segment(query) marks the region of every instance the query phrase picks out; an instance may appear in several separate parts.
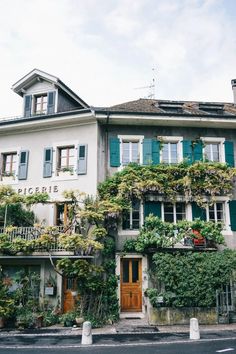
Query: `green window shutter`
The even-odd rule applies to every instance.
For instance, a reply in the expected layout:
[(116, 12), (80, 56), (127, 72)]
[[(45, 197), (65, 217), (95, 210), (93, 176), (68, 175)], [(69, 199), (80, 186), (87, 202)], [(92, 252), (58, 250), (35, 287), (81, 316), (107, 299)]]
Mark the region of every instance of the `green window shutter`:
[(117, 138), (110, 138), (110, 166), (113, 167), (119, 167), (120, 165), (120, 140)]
[(52, 92), (48, 92), (47, 103), (47, 112), (48, 114), (52, 114), (55, 113), (55, 101), (56, 91), (50, 91)]
[(28, 150), (20, 151), (19, 158), (18, 176), (18, 179), (21, 180), (25, 180), (27, 179), (28, 167), (29, 152)]
[(46, 178), (50, 177), (52, 176), (52, 172), (53, 154), (53, 148), (51, 147), (49, 148), (45, 148), (44, 150), (44, 154), (43, 171), (43, 177)]
[(193, 155), (192, 142), (188, 140), (184, 140), (182, 141), (183, 147), (183, 159), (189, 164), (191, 164), (193, 161)]
[(152, 163), (152, 139), (144, 139), (143, 142), (143, 165), (148, 165)]
[(160, 164), (160, 141), (153, 139), (152, 142), (152, 162), (154, 165), (159, 164)]
[(194, 161), (202, 161), (203, 159), (203, 145), (201, 141), (200, 141), (196, 143), (193, 148), (193, 153)]
[(230, 214), (230, 219), (231, 229), (232, 231), (236, 231), (236, 200), (233, 200), (229, 202)]
[(82, 144), (84, 145), (78, 145), (77, 165), (77, 174), (79, 175), (86, 174), (87, 172), (87, 157), (88, 145), (86, 144)]
[(32, 95), (26, 95), (24, 98), (24, 117), (30, 117), (31, 115), (32, 98)]
[(234, 143), (231, 141), (226, 141), (224, 142), (225, 148), (225, 161), (230, 167), (234, 167), (235, 163), (234, 162)]
[(206, 212), (205, 208), (202, 208), (197, 205), (197, 203), (193, 202), (192, 205), (192, 218), (193, 220), (199, 218), (201, 220), (206, 221)]
[(146, 201), (144, 205), (144, 218), (145, 218), (150, 215), (148, 214), (153, 214), (153, 215), (158, 217), (161, 218), (161, 202), (151, 201)]

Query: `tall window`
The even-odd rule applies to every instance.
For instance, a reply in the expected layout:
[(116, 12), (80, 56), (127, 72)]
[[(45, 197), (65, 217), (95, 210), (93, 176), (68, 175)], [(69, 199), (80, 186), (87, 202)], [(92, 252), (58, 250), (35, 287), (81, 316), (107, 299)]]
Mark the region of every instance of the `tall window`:
[(167, 142), (163, 144), (162, 153), (162, 162), (165, 163), (177, 163), (178, 161), (178, 143), (176, 142)]
[(204, 151), (204, 155), (205, 159), (210, 161), (219, 162), (220, 160), (220, 144), (218, 143), (205, 143)]
[(56, 225), (59, 226), (66, 225), (68, 220), (68, 205), (65, 203), (61, 203), (63, 204), (56, 204)]
[(123, 215), (123, 229), (139, 229), (140, 225), (140, 202), (137, 200), (136, 200), (132, 202), (132, 206), (130, 209), (130, 210), (124, 212)]
[(222, 202), (218, 202), (211, 205), (209, 206), (208, 211), (208, 215), (209, 221), (217, 222), (221, 222), (224, 223), (225, 221), (224, 204)]
[(126, 165), (132, 162), (134, 163), (138, 163), (140, 162), (139, 149), (139, 141), (122, 141), (122, 165)]
[(33, 113), (38, 114), (46, 114), (47, 112), (47, 95), (43, 95), (39, 96), (35, 96), (35, 112)]
[(183, 203), (174, 203), (176, 204), (168, 203), (163, 203), (163, 209), (164, 221), (174, 223), (178, 222), (178, 221), (186, 219), (185, 206), (185, 204)]
[(75, 150), (74, 146), (69, 146), (67, 147), (63, 147), (58, 149), (58, 167), (59, 171), (68, 171), (73, 172), (75, 154)]
[(2, 165), (2, 174), (6, 176), (15, 175), (16, 171), (16, 164), (17, 154), (15, 153), (7, 153), (2, 155), (3, 160)]

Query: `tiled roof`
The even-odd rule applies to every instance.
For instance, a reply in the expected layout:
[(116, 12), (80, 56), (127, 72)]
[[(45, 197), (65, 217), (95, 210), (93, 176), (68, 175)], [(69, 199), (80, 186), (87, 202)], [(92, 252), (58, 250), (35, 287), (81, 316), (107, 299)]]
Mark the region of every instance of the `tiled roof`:
[(138, 99), (138, 100), (127, 102), (102, 109), (102, 110), (111, 112), (116, 113), (139, 113), (168, 114), (168, 115), (172, 114), (183, 115), (183, 114), (190, 115), (211, 116), (212, 115), (217, 116), (221, 116), (230, 115), (236, 116), (236, 106), (232, 103), (207, 102), (181, 101), (160, 100), (152, 99)]

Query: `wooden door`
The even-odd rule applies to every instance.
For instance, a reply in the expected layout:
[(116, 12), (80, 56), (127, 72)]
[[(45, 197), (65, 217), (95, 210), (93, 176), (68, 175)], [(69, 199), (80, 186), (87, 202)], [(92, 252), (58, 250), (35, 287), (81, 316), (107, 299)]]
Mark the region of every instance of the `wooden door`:
[(77, 298), (77, 296), (73, 296), (73, 293), (72, 293), (76, 288), (76, 283), (75, 279), (68, 278), (64, 277), (66, 278), (63, 278), (63, 312), (73, 311), (75, 307), (75, 303)]
[(137, 258), (131, 258), (129, 259), (125, 258), (121, 260), (121, 311), (128, 312), (135, 312), (142, 311), (142, 260)]

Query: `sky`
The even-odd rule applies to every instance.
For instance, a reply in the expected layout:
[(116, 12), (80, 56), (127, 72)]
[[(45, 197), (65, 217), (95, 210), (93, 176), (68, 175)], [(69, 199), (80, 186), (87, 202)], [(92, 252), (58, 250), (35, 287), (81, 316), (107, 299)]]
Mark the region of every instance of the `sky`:
[(231, 84), (231, 79), (236, 79), (236, 35), (235, 30), (236, 0), (0, 0), (0, 117), (18, 116), (22, 114), (22, 98), (11, 90), (11, 86), (35, 67), (58, 77), (89, 105), (102, 107), (142, 98), (147, 98), (151, 91), (149, 87), (155, 80), (155, 99), (221, 101), (232, 102), (233, 98)]

